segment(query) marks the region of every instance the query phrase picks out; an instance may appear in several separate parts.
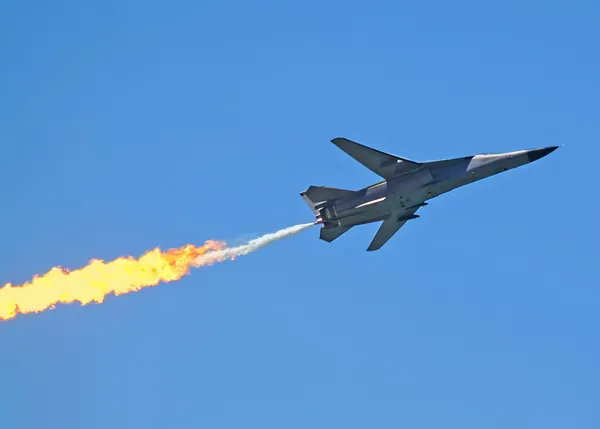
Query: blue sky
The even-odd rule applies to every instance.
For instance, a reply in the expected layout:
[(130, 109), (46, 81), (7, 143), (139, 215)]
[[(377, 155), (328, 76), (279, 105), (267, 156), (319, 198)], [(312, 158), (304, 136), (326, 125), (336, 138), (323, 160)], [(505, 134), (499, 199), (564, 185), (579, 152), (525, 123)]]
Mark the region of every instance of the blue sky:
[(566, 145), (545, 159), (437, 198), (379, 252), (364, 252), (378, 226), (358, 227), (331, 245), (318, 240), (316, 228), (238, 260), (198, 270), (178, 282), (107, 300), (103, 305), (73, 305), (3, 323), (0, 329), (0, 411), (3, 428), (209, 427), (214, 428), (401, 428), (597, 428), (600, 424), (600, 366), (598, 264), (598, 199), (595, 170), (600, 132), (600, 4), (596, 1), (266, 2), (119, 1), (71, 2), (4, 2), (0, 7), (0, 179), (0, 283), (22, 283), (56, 265), (77, 269), (95, 257), (105, 259), (212, 239), (236, 240), (314, 219), (298, 193), (311, 184), (357, 189), (380, 179), (328, 142), (338, 135), (411, 159), (425, 160), (553, 145)]

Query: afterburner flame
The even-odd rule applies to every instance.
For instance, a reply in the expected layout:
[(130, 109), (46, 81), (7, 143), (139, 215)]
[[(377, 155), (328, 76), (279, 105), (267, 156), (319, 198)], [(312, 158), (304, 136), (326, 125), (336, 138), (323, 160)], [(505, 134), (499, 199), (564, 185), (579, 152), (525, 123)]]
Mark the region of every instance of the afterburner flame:
[(37, 313), (53, 307), (58, 303), (72, 303), (77, 301), (84, 305), (94, 302), (101, 303), (108, 294), (119, 295), (139, 290), (143, 288), (177, 280), (188, 274), (191, 267), (201, 267), (247, 255), (280, 240), (297, 234), (315, 225), (313, 222), (291, 226), (272, 233), (268, 233), (235, 247), (226, 247), (224, 242), (208, 241), (202, 246), (198, 247), (191, 245), (168, 250), (164, 252), (157, 248), (148, 252), (138, 259), (131, 257), (121, 257), (109, 263), (96, 259), (91, 261), (86, 267), (72, 271), (57, 266), (43, 276), (35, 276), (32, 281), (19, 286), (7, 284), (0, 289), (0, 321), (13, 318), (20, 313)]
[[(155, 286), (160, 283), (178, 280), (188, 273), (193, 261), (207, 253), (222, 249), (226, 243), (208, 240), (203, 246), (188, 245), (162, 252), (159, 248), (153, 249), (137, 259), (130, 256), (122, 257), (110, 262), (94, 259), (84, 268), (72, 271), (59, 267), (53, 268), (43, 276), (34, 276), (33, 281), (17, 286), (7, 284), (0, 289), (0, 321), (13, 318), (20, 313), (37, 313), (53, 307), (58, 303), (72, 303), (77, 301), (84, 305), (94, 302), (102, 303), (108, 294), (119, 295), (136, 291), (146, 287)], [(215, 263), (223, 258), (211, 259)]]

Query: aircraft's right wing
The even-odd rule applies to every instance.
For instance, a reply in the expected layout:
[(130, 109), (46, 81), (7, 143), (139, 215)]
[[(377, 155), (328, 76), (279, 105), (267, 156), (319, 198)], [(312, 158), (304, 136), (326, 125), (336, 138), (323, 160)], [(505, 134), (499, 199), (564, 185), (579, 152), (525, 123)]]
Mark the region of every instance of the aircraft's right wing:
[(375, 236), (366, 251), (374, 251), (379, 249), (394, 235), (398, 232), (398, 231), (407, 221), (418, 217), (418, 215), (413, 214), (419, 209), (415, 207), (415, 209), (407, 211), (399, 215), (393, 215), (383, 221)]
[(387, 180), (395, 176), (417, 168), (422, 164), (417, 162), (376, 150), (344, 138), (339, 137), (332, 140), (333, 143), (349, 155), (375, 173)]

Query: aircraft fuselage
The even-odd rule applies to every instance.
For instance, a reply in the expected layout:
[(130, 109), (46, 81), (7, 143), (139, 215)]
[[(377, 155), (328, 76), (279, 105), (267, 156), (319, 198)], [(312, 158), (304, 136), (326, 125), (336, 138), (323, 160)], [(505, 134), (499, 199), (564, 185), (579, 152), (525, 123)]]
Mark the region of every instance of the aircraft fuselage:
[[(332, 188), (324, 188), (348, 193), (338, 198), (334, 198), (311, 206), (316, 215), (316, 223), (323, 223), (323, 228), (329, 230), (338, 229), (339, 233), (331, 241), (353, 226), (380, 221), (392, 220), (397, 223), (402, 223), (420, 216), (413, 214), (421, 207), (427, 205), (427, 201), (463, 186), (530, 163), (547, 155), (556, 149), (556, 147), (526, 150), (495, 154), (484, 154), (438, 161), (418, 163), (398, 158), (397, 163), (403, 166), (399, 174), (394, 173), (384, 180), (357, 191), (345, 191)], [(378, 164), (384, 167), (394, 166), (393, 160), (384, 165), (384, 163)], [(394, 157), (388, 154), (377, 152), (377, 156)], [(346, 144), (356, 145), (369, 150), (373, 150), (351, 142)], [(349, 152), (356, 146), (349, 146)], [(302, 194), (306, 200), (306, 192)], [(382, 174), (388, 174), (385, 170)]]

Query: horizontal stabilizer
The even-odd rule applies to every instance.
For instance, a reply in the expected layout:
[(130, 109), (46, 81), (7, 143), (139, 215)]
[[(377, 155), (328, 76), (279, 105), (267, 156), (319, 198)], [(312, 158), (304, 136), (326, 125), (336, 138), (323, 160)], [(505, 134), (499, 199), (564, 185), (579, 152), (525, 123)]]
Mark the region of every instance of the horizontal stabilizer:
[(369, 169), (385, 179), (390, 179), (394, 177), (416, 169), (422, 164), (420, 163), (376, 150), (344, 138), (338, 137), (331, 141), (342, 150)]
[(316, 204), (321, 202), (337, 200), (343, 198), (357, 196), (359, 193), (356, 191), (340, 189), (330, 187), (318, 186), (310, 186), (307, 190), (300, 194), (304, 197), (307, 198), (316, 205)]
[(320, 231), (320, 239), (328, 242), (332, 242), (346, 232), (352, 228), (352, 226), (348, 227), (344, 227), (328, 228), (323, 227)]

